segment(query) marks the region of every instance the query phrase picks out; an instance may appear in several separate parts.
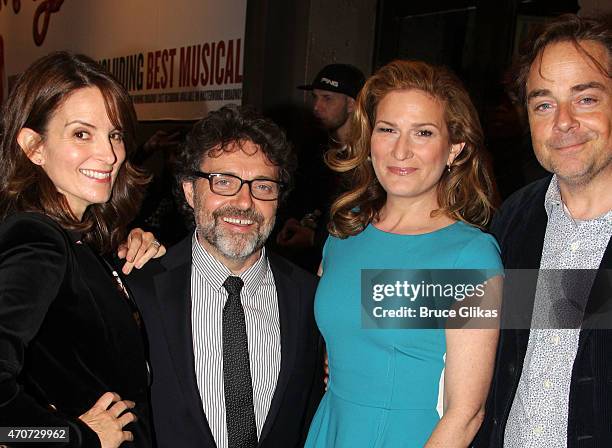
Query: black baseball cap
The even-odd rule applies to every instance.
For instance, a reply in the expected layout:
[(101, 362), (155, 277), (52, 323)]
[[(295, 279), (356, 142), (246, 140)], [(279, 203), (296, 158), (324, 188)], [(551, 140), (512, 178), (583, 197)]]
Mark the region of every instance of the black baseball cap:
[(341, 93), (345, 94), (355, 99), (366, 80), (363, 74), (357, 67), (347, 64), (331, 64), (324, 67), (316, 76), (312, 84), (298, 86), (297, 89), (308, 90), (317, 89)]

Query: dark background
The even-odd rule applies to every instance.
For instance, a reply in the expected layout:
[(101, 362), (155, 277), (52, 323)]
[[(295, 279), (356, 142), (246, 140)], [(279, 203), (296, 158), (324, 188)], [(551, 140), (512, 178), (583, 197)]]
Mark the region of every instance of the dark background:
[[(384, 64), (396, 58), (418, 59), (450, 67), (464, 82), (480, 114), (500, 194), (503, 199), (520, 187), (546, 174), (535, 160), (522, 108), (510, 103), (503, 85), (519, 43), (533, 27), (564, 13), (583, 13), (577, 0), (248, 0), (245, 39), (243, 103), (252, 105), (277, 122), (286, 130), (302, 160), (309, 157), (314, 143), (323, 138), (313, 125), (305, 93), (295, 86), (311, 82), (314, 76), (324, 65), (335, 62), (350, 63), (359, 67), (367, 76)], [(142, 163), (155, 173), (163, 188), (168, 188), (167, 150), (149, 154)], [(158, 129), (173, 131), (179, 129), (187, 130), (192, 122), (164, 122), (141, 122), (139, 140), (143, 142)], [(159, 181), (153, 188), (145, 215), (155, 208), (160, 186)], [(172, 243), (174, 234), (180, 230), (172, 229), (162, 241)], [(289, 213), (281, 214), (280, 222)], [(596, 5), (599, 0), (589, 0)]]

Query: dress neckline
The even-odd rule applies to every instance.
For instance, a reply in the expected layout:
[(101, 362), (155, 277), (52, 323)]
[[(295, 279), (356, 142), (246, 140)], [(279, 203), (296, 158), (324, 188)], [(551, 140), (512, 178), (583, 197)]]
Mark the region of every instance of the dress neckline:
[(382, 230), (377, 227), (372, 223), (369, 224), (366, 229), (371, 229), (372, 232), (384, 235), (395, 237), (416, 237), (414, 238), (432, 236), (436, 234), (445, 232), (461, 224), (461, 221), (457, 221), (453, 223), (435, 230), (428, 232), (416, 234), (404, 234), (389, 232)]

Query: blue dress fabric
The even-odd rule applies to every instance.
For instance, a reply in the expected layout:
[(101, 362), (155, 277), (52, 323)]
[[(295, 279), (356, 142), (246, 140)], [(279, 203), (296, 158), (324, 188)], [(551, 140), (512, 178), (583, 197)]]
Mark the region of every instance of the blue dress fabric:
[(443, 370), (446, 347), (444, 329), (363, 329), (361, 323), (360, 275), (362, 269), (486, 269), (501, 270), (499, 247), (492, 236), (462, 222), (457, 222), (431, 233), (416, 235), (401, 235), (384, 232), (371, 225), (358, 235), (343, 239), (331, 237), (327, 240), (323, 254), (323, 274), (318, 287), (315, 300), (315, 314), (318, 325), (326, 343), (330, 371), (327, 391), (320, 404), (309, 431), (305, 447), (390, 447), (423, 447), (440, 418)]

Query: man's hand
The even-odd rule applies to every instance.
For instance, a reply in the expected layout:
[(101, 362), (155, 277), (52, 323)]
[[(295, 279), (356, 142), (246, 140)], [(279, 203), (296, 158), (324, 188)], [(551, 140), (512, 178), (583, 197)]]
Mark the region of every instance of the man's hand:
[(127, 276), (135, 266), (138, 270), (151, 259), (163, 256), (166, 252), (166, 248), (156, 240), (154, 234), (144, 231), (140, 228), (134, 228), (129, 234), (126, 242), (122, 243), (119, 247), (117, 254), (120, 259), (125, 259), (126, 261), (121, 271)]

